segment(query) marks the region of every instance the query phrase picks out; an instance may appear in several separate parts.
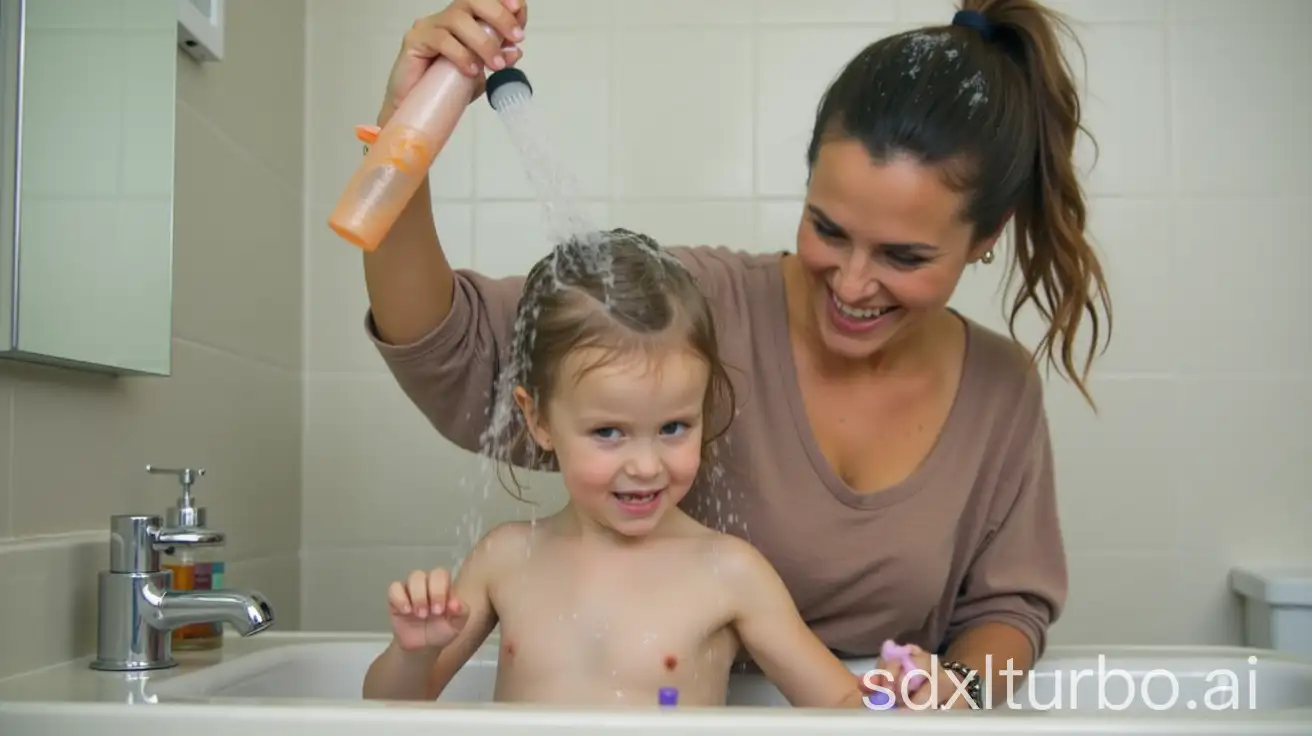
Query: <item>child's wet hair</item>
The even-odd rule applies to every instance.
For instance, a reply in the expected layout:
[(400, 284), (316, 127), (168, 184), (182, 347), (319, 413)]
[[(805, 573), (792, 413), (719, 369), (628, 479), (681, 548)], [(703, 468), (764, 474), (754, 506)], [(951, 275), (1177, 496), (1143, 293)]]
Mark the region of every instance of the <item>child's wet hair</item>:
[[(559, 244), (528, 273), (517, 309), (511, 352), (502, 388), (523, 387), (540, 414), (544, 413), (560, 380), (565, 359), (579, 349), (594, 349), (599, 357), (582, 370), (592, 370), (610, 361), (640, 353), (654, 354), (675, 347), (686, 347), (705, 361), (711, 374), (703, 404), (703, 420), (708, 428), (703, 437), (702, 458), (706, 463), (712, 444), (726, 431), (733, 415), (734, 393), (718, 351), (718, 338), (710, 306), (689, 270), (650, 237), (623, 229), (613, 229)], [(554, 454), (537, 447), (529, 436), (522, 414), (516, 410), (509, 420), (507, 456), (526, 459), (525, 468), (556, 470)], [(515, 476), (513, 464), (506, 463), (514, 488), (506, 488), (521, 501), (524, 488)], [(711, 432), (713, 422), (720, 426)]]

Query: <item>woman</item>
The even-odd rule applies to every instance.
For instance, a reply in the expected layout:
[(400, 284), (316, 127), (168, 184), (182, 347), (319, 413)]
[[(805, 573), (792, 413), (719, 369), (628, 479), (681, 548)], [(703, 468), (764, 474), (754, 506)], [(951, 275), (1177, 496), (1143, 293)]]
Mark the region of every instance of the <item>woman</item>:
[[(1085, 205), (1072, 158), (1081, 110), (1050, 12), (1028, 0), (967, 0), (951, 24), (881, 39), (854, 57), (824, 96), (807, 153), (810, 172), (795, 254), (754, 255), (707, 247), (674, 249), (714, 304), (723, 359), (731, 368), (739, 409), (719, 454), (724, 476), (701, 484), (683, 505), (704, 523), (747, 536), (776, 566), (810, 626), (840, 656), (875, 656), (886, 638), (909, 642), (940, 656), (937, 692), (922, 687), (910, 701), (961, 707), (980, 703), (974, 684), (992, 674), (996, 690), (1008, 671), (1024, 671), (1044, 652), (1047, 630), (1065, 603), (1067, 580), (1040, 377), (1027, 351), (946, 307), (967, 264), (990, 263), (1004, 225), (1014, 225), (1013, 263), (1023, 282), (1016, 306), (1033, 299), (1050, 325), (1038, 350), (1084, 391), (1089, 361), (1076, 370), (1076, 330), (1088, 312), (1094, 349), (1110, 305), (1100, 266), (1084, 235)], [(438, 244), (426, 182), (382, 246), (363, 259), (371, 308), (366, 328), (403, 389), (443, 435), (466, 449), (477, 449), (523, 278), (496, 279), (450, 268)], [(415, 22), (393, 69), (378, 124), (383, 124), (432, 59), (445, 55), (473, 76), (517, 62), (518, 51), (490, 44), (474, 23), (482, 19), (516, 42), (528, 18), (524, 0), (455, 0), (446, 10)], [(930, 655), (918, 651), (914, 664), (929, 669)], [(974, 704), (954, 692), (966, 680)], [(900, 684), (897, 662), (880, 662)], [(1107, 313), (1100, 321), (1095, 295)]]

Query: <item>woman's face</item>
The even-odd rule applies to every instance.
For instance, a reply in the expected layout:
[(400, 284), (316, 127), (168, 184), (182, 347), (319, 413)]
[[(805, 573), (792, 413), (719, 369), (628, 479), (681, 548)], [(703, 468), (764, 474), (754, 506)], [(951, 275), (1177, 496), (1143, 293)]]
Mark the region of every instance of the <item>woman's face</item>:
[(855, 361), (872, 358), (890, 345), (901, 341), (946, 308), (965, 266), (990, 250), (997, 237), (972, 245), (972, 226), (961, 218), (965, 198), (947, 186), (938, 170), (924, 166), (905, 156), (881, 163), (873, 160), (859, 141), (839, 139), (822, 145), (813, 169), (797, 237), (797, 252), (813, 325), (820, 342), (836, 356)]

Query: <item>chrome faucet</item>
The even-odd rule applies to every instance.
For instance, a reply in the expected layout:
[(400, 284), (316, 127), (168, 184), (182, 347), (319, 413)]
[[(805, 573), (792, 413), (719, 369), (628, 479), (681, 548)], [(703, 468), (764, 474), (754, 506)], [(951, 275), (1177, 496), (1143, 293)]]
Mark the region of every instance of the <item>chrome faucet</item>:
[[(110, 567), (98, 574), (98, 634), (97, 657), (89, 664), (92, 669), (108, 671), (136, 671), (169, 668), (178, 664), (172, 655), (172, 631), (178, 627), (198, 623), (225, 622), (246, 637), (267, 629), (275, 622), (272, 606), (258, 591), (233, 589), (184, 591), (171, 589), (173, 571), (161, 568), (160, 555), (180, 546), (204, 547), (224, 544), (225, 534), (197, 524), (194, 513), (177, 513), (183, 522), (166, 527), (161, 516), (124, 514), (110, 517)], [(188, 491), (197, 471), (190, 469), (159, 469), (147, 466), (148, 472), (178, 473)], [(179, 510), (189, 507), (189, 493), (185, 493)]]

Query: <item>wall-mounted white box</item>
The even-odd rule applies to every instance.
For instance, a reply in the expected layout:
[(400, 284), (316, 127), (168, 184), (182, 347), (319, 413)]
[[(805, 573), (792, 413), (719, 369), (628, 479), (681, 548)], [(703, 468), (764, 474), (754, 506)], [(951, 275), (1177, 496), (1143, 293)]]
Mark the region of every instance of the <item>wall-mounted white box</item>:
[(180, 47), (191, 56), (199, 61), (221, 61), (223, 57), (224, 35), (224, 10), (225, 0), (178, 0), (178, 42)]

